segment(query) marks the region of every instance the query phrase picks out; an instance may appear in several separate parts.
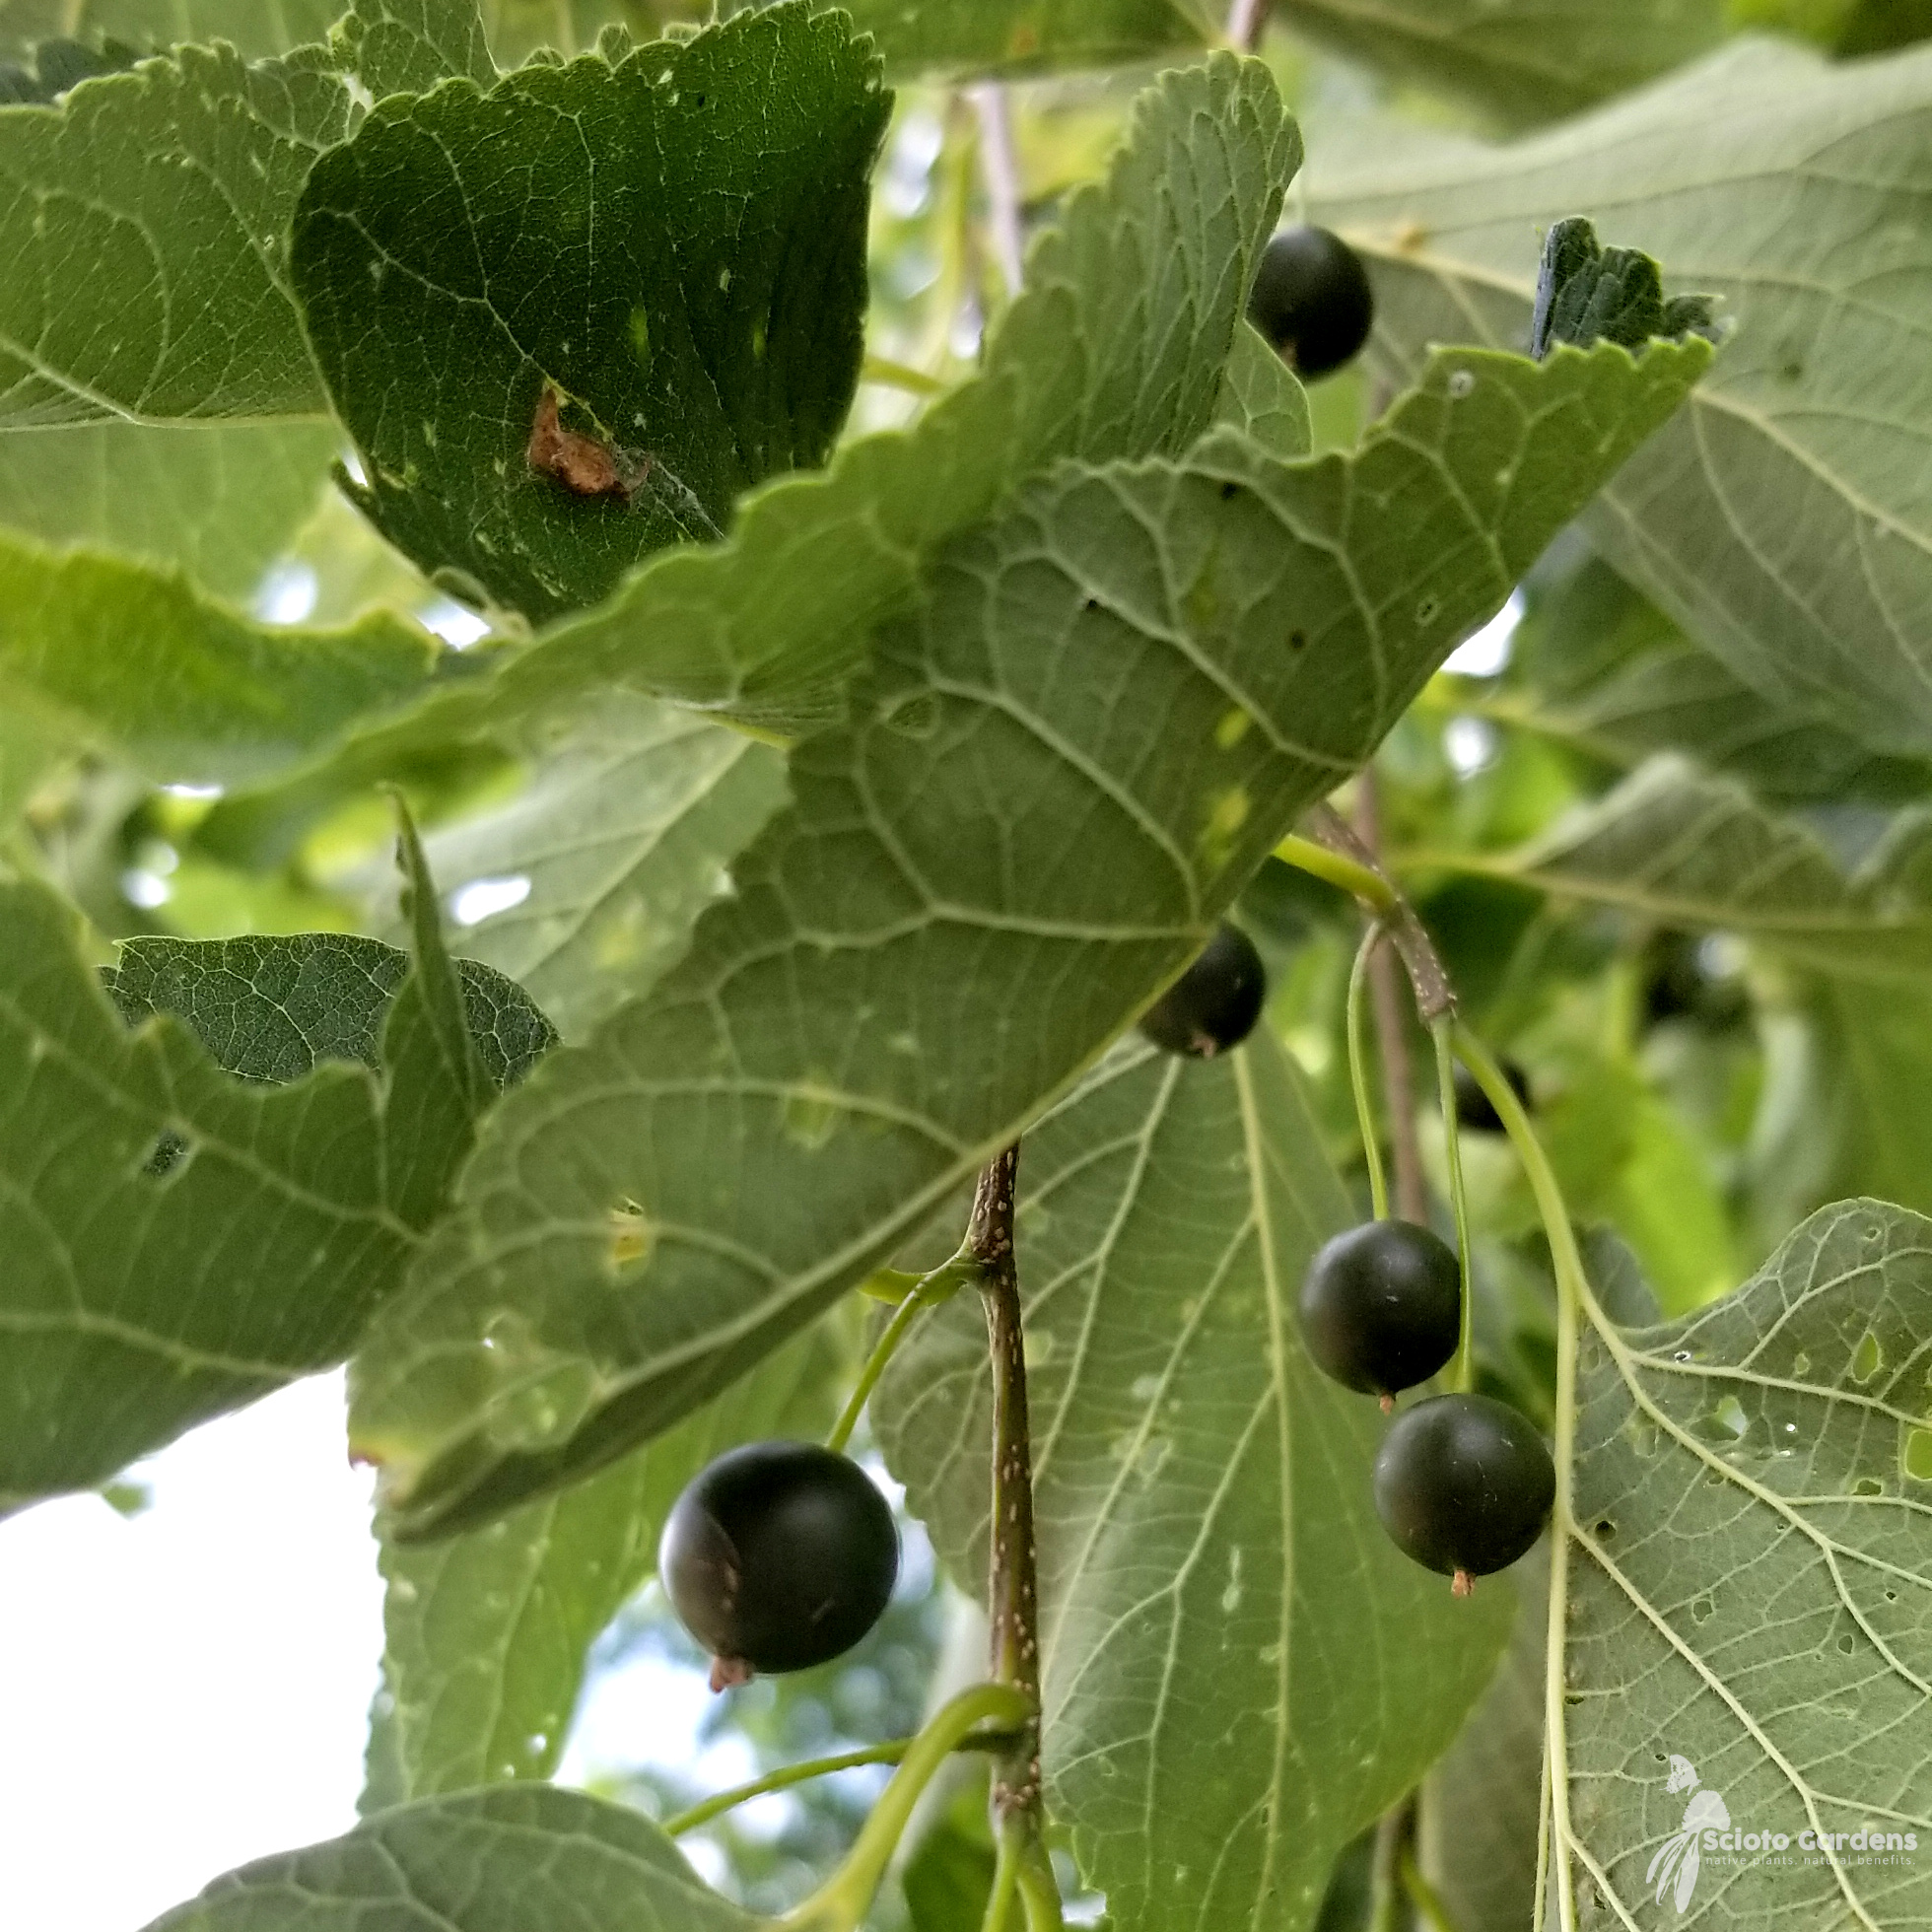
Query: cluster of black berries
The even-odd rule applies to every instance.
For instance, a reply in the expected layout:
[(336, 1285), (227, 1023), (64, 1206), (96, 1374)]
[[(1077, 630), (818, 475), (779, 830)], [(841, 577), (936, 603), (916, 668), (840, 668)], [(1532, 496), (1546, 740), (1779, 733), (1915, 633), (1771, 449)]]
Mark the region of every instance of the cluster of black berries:
[[(1524, 1553), (1539, 1537), (1554, 1496), (1554, 1467), (1539, 1432), (1518, 1411), (1483, 1395), (1452, 1393), (1425, 1399), (1397, 1416), (1375, 1460), (1374, 1488), (1377, 1511), (1394, 1541), (1411, 1558), (1467, 1586), (1467, 1579), (1505, 1567)], [(1427, 1380), (1451, 1359), (1460, 1339), (1462, 1287), (1458, 1255), (1430, 1230), (1398, 1218), (1367, 1222), (1336, 1236), (1315, 1255), (1304, 1280), (1298, 1309), (1311, 1357), (1333, 1378), (1391, 1407), (1394, 1395)]]

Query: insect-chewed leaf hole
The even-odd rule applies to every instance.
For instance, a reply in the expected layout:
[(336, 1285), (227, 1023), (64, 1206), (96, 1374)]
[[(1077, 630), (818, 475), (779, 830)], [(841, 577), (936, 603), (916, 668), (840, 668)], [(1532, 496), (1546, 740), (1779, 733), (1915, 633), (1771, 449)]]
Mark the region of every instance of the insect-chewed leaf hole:
[(194, 1157), (196, 1147), (193, 1140), (172, 1128), (162, 1129), (138, 1170), (144, 1177), (167, 1184), (177, 1180), (187, 1169)]
[(1692, 1599), (1690, 1606), (1693, 1621), (1699, 1623), (1706, 1622), (1714, 1615), (1716, 1606), (1712, 1595), (1706, 1592)]
[(1877, 1376), (1884, 1364), (1883, 1348), (1876, 1335), (1868, 1330), (1860, 1340), (1853, 1353), (1850, 1364), (1850, 1373), (1853, 1380), (1861, 1384), (1870, 1382)]

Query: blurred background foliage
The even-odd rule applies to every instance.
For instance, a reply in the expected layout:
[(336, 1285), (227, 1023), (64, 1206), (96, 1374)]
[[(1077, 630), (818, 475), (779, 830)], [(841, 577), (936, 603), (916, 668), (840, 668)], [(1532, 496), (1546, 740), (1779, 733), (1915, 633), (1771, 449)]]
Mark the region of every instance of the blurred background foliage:
[[(1908, 759), (1874, 756), (1815, 720), (1772, 712), (1572, 537), (1556, 544), (1503, 615), (1463, 648), (1386, 743), (1373, 774), (1385, 852), (1440, 941), (1475, 1025), (1523, 1073), (1561, 1182), (1626, 1313), (1680, 1313), (1730, 1288), (1814, 1206), (1866, 1191), (1932, 1212), (1932, 977), (1872, 983), (1857, 959), (1788, 945), (1720, 891), (1648, 896), (1639, 869), (1580, 866), (1559, 848), (1581, 814), (1610, 812), (1667, 757), (1719, 800), (1849, 873), (1932, 796), (1932, 772)], [(157, 787), (11, 706), (0, 712), (0, 858), (59, 882), (107, 940), (141, 932), (205, 936), (325, 929), (385, 931), (388, 814), (374, 782), (398, 782), (428, 828), (485, 825), (526, 796), (532, 765), (513, 747), (378, 734), (247, 792)], [(422, 580), (361, 521), (328, 481), (335, 441), (326, 430), (107, 427), (36, 433), (28, 470), (0, 475), (0, 518), (50, 541), (81, 541), (187, 566), (264, 621), (333, 623), (380, 604), (416, 615), (450, 646), (452, 675), (506, 642)], [(1073, 186), (1096, 175), (1153, 60), (987, 84), (903, 83), (873, 200), (868, 366), (849, 433), (892, 428), (972, 368), (1008, 292), (988, 165), (1012, 165), (1021, 229), (1046, 223)], [(742, 1775), (918, 1729), (924, 1710), (976, 1669), (976, 1613), (939, 1577), (915, 1526), (901, 1598), (865, 1645), (835, 1666), (721, 1698), (703, 1724), (703, 1761)], [(1318, 147), (1358, 119), (1394, 114), (1438, 130), (1482, 132), (1524, 120), (1525, 99), (1479, 63), (1429, 70), (1391, 35), (1382, 53), (1323, 0), (1281, 0), (1259, 46)], [(1336, 1153), (1366, 1198), (1341, 1027), (1358, 918), (1335, 892), (1271, 861), (1239, 908), (1274, 972), (1273, 1021), (1311, 1077)], [(1484, 1375), (1538, 1414), (1549, 1407), (1554, 1306), (1528, 1192), (1497, 1135), (1468, 1136)], [(850, 1772), (746, 1807), (688, 1839), (710, 1876), (759, 1910), (789, 1905), (842, 1853), (885, 1774)], [(1931, 0), (1688, 0), (1647, 9), (1670, 61), (1746, 28), (1798, 34), (1844, 57), (1932, 36)], [(155, 8), (138, 0), (0, 0), (0, 75), (10, 100), (41, 98), (154, 41)], [(975, 1925), (990, 1867), (981, 1773), (969, 1764), (925, 1812), (877, 1922), (934, 1932)], [(613, 23), (641, 37), (688, 27), (707, 10), (675, 0), (484, 0), (498, 62), (590, 49)], [(172, 35), (222, 34), (263, 57), (325, 30), (329, 0), (172, 0)], [(247, 487), (250, 520), (218, 559), (197, 559), (164, 511), (188, 463)], [(704, 1669), (651, 1588), (603, 1640), (588, 1694), (641, 1669)], [(582, 1767), (591, 1784), (666, 1818), (701, 1795), (698, 1778), (640, 1752)], [(457, 950), (483, 949), (489, 920), (517, 903), (517, 876), (444, 879)], [(1346, 447), (1384, 400), (1354, 370), (1314, 386), (1317, 444)], [(1357, 1923), (1365, 1846), (1346, 1858), (1324, 1926)], [(1422, 1146), (1440, 1195), (1442, 1124), (1424, 1099)], [(1174, 31), (1213, 36), (1202, 0)]]

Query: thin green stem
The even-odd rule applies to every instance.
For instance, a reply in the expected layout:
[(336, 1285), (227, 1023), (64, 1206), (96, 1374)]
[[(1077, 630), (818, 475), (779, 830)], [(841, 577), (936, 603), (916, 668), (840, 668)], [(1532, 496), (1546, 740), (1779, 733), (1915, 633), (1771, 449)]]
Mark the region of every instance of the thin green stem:
[(848, 1444), (871, 1392), (919, 1315), (950, 1296), (972, 1273), (971, 1266), (954, 1259), (918, 1281), (902, 1298), (876, 1343), (844, 1409), (828, 1436), (826, 1447), (840, 1453)]
[(1371, 1890), (1368, 1932), (1396, 1932), (1401, 1900), (1397, 1876), (1401, 1809), (1399, 1805), (1380, 1820), (1377, 1827), (1371, 1870)]
[(1371, 925), (1365, 933), (1352, 966), (1347, 993), (1346, 1026), (1350, 1078), (1369, 1180), (1373, 1214), (1377, 1220), (1388, 1217), (1388, 1194), (1376, 1124), (1369, 1092), (1363, 1021), (1364, 990), (1369, 959), (1382, 934), (1378, 926)]
[(1430, 1026), (1434, 1042), (1452, 1210), (1455, 1225), (1461, 1281), (1461, 1304), (1459, 1342), (1451, 1372), (1451, 1388), (1467, 1392), (1474, 1382), (1473, 1330), (1474, 1289), (1471, 1243), (1454, 1086), (1454, 1055), (1450, 1022), (1441, 1016)]
[(1298, 834), (1289, 834), (1275, 848), (1275, 856), (1285, 863), (1328, 882), (1385, 913), (1395, 910), (1398, 897), (1388, 883), (1368, 867)]
[(1428, 1932), (1458, 1932), (1454, 1922), (1438, 1893), (1421, 1872), (1413, 1848), (1405, 1845), (1401, 1858), (1400, 1873), (1403, 1887), (1413, 1907)]
[(983, 1684), (960, 1693), (941, 1708), (908, 1747), (893, 1778), (867, 1818), (844, 1864), (817, 1892), (778, 1922), (793, 1932), (856, 1932), (865, 1914), (922, 1793), (939, 1766), (976, 1730), (985, 1725), (1003, 1733), (1020, 1731), (1034, 1719), (1030, 1700), (1010, 1685)]
[(1015, 1813), (1002, 1821), (998, 1831), (995, 1872), (982, 1924), (982, 1932), (1004, 1932), (1012, 1901), (1018, 1889), (1024, 1854), (1027, 1820)]
[(1018, 1886), (1025, 1912), (1026, 1932), (1064, 1932), (1063, 1905), (1058, 1882), (1045, 1847), (1036, 1832), (1029, 1836), (1018, 1874)]
[(853, 1751), (783, 1766), (761, 1777), (717, 1794), (668, 1819), (661, 1828), (668, 1836), (678, 1836), (750, 1800), (826, 1774), (874, 1763), (899, 1763), (916, 1741), (911, 1738), (900, 1738)]
[(1552, 1810), (1551, 1855), (1554, 1861), (1560, 1932), (1575, 1932), (1576, 1907), (1569, 1852), (1567, 1745), (1563, 1697), (1564, 1620), (1570, 1536), (1573, 1532), (1572, 1484), (1576, 1414), (1576, 1369), (1581, 1306), (1590, 1294), (1573, 1229), (1554, 1175), (1516, 1093), (1484, 1048), (1465, 1026), (1455, 1026), (1455, 1048), (1495, 1108), (1524, 1167), (1551, 1246), (1557, 1292), (1557, 1374), (1553, 1451), (1556, 1484), (1552, 1518), (1546, 1674), (1546, 1732)]
[(1535, 1895), (1532, 1932), (1544, 1932), (1547, 1900), (1552, 1813), (1552, 1794), (1548, 1729), (1546, 1725), (1541, 1762), (1539, 1798), (1539, 1825)]
[(862, 366), (861, 380), (879, 385), (892, 387), (924, 397), (931, 397), (944, 393), (948, 385), (941, 380), (902, 362), (869, 353), (864, 356)]

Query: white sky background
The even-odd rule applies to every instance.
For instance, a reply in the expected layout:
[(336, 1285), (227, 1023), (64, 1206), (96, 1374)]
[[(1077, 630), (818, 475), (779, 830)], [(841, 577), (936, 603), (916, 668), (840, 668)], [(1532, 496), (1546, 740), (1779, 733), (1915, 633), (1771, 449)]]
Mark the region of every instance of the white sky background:
[[(302, 1382), (233, 1416), (205, 1425), (128, 1474), (152, 1489), (152, 1507), (128, 1521), (92, 1495), (49, 1502), (0, 1523), (0, 1932), (135, 1932), (235, 1865), (351, 1828), (381, 1647), (381, 1591), (370, 1530), (372, 1473), (346, 1464), (341, 1375)], [(576, 1784), (607, 1768), (649, 1761), (683, 1763), (714, 1789), (753, 1774), (748, 1747), (730, 1734), (699, 1753), (694, 1733), (712, 1703), (702, 1673), (642, 1656), (598, 1678), (574, 1733), (559, 1778)], [(744, 1823), (780, 1829), (785, 1799), (745, 1807)], [(723, 1874), (709, 1844), (688, 1841), (686, 1851), (714, 1882)]]

